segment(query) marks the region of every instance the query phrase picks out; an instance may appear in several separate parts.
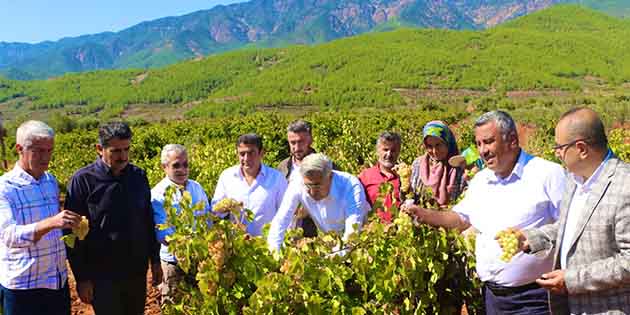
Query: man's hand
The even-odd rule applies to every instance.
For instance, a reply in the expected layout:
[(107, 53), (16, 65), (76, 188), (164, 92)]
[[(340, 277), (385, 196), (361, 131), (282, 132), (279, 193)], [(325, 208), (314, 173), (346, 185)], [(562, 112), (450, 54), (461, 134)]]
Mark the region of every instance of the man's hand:
[(401, 206), (401, 211), (402, 211), (410, 216), (420, 222), (422, 222), (422, 217), (423, 219), (425, 209), (423, 209), (416, 205), (412, 205), (404, 204), (402, 205)]
[(156, 262), (158, 263), (152, 263), (151, 265), (152, 285), (153, 286), (155, 287), (159, 285), (163, 280), (163, 273), (160, 262)]
[(61, 210), (58, 214), (54, 216), (49, 218), (51, 220), (50, 223), (53, 228), (66, 229), (78, 227), (81, 220), (81, 216), (76, 213), (69, 210)]
[(94, 292), (94, 288), (93, 284), (90, 280), (87, 280), (83, 281), (77, 282), (77, 292), (81, 301), (84, 303), (88, 304), (92, 304)]
[(564, 270), (555, 270), (544, 274), (538, 279), (536, 281), (540, 286), (548, 290), (552, 293), (560, 295), (564, 295), (568, 294), (564, 278)]
[[(518, 251), (528, 252), (529, 250), (529, 244), (526, 235), (520, 229), (516, 228), (508, 228), (508, 229), (501, 231), (495, 236), (495, 240), (499, 241), (499, 235), (502, 233), (511, 233), (515, 235), (518, 241), (517, 248)], [(500, 241), (499, 244), (502, 248), (502, 250), (506, 250), (503, 247), (503, 245)]]
[(36, 224), (34, 236), (34, 240), (35, 242), (39, 241), (42, 237), (51, 231), (55, 229), (68, 229), (78, 227), (81, 221), (81, 216), (76, 213), (69, 210), (63, 210), (54, 216), (50, 217), (40, 221)]

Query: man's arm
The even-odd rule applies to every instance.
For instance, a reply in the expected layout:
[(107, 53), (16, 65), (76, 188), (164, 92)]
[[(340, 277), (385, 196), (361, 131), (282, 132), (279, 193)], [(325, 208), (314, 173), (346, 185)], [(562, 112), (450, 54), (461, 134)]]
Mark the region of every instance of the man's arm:
[[(88, 187), (82, 183), (81, 178), (75, 175), (70, 180), (67, 187), (67, 192), (64, 204), (64, 208), (72, 211), (80, 215), (87, 216), (89, 220), (93, 220), (89, 214), (87, 203), (87, 193)], [(81, 242), (77, 242), (74, 248), (67, 248), (69, 262), (77, 282), (79, 282), (92, 279), (88, 267), (89, 265), (87, 259), (86, 243), (89, 243), (89, 234), (87, 239)]]
[(0, 195), (0, 240), (9, 248), (24, 248), (32, 246), (42, 238), (46, 234), (55, 229), (71, 228), (77, 226), (80, 220), (80, 216), (73, 212), (64, 210), (54, 216), (30, 224), (22, 225), (18, 225), (13, 215), (13, 206), (6, 195)]
[(343, 239), (347, 240), (351, 234), (357, 231), (361, 226), (365, 217), (367, 217), (370, 207), (367, 201), (363, 186), (357, 178), (353, 177), (349, 180), (351, 185), (350, 193), (346, 194), (346, 198), (350, 198), (346, 202), (347, 206), (345, 212), (345, 226)]
[(404, 211), (417, 218), (418, 221), (437, 227), (442, 227), (448, 229), (458, 229), (459, 231), (463, 231), (470, 227), (470, 223), (466, 221), (457, 213), (451, 210), (440, 211), (421, 208), (415, 205), (412, 206), (404, 207)]
[(300, 199), (300, 189), (301, 183), (294, 183), (288, 187), (278, 211), (271, 222), (267, 240), (270, 250), (275, 251), (279, 251), (284, 240), (285, 233), (290, 224)]
[(163, 204), (164, 202), (164, 193), (159, 193), (162, 191), (151, 191), (151, 201), (153, 212), (153, 217), (156, 225), (155, 230), (157, 240), (162, 244), (167, 245), (165, 237), (174, 233), (174, 229), (171, 227), (164, 229), (160, 229), (157, 225), (162, 224), (166, 224), (168, 220), (167, 221), (167, 216), (166, 211)]
[(282, 176), (277, 176), (279, 177), (274, 188), (276, 191), (275, 190), (274, 210), (276, 210), (277, 211), (280, 207), (284, 196), (288, 187), (288, 184), (286, 179)]

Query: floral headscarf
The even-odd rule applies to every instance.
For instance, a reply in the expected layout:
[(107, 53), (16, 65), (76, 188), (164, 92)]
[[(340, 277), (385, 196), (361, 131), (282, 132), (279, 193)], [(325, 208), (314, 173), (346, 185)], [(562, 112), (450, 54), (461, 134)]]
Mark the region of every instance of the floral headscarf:
[(459, 154), (459, 152), (455, 138), (453, 134), (449, 128), (444, 122), (440, 121), (431, 121), (424, 126), (423, 131), (423, 141), (428, 136), (434, 136), (439, 138), (443, 140), (447, 144), (448, 148), (448, 154), (447, 159), (455, 155)]

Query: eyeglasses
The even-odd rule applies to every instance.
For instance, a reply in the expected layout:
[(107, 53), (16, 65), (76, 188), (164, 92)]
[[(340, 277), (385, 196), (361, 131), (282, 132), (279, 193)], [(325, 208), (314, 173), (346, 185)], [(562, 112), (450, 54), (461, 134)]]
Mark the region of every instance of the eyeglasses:
[(309, 189), (318, 190), (324, 185), (321, 183), (304, 183), (304, 187), (305, 186)]
[(187, 162), (181, 163), (177, 162), (173, 164), (172, 163), (172, 168), (177, 169), (184, 168), (188, 168), (188, 164)]
[(580, 138), (564, 144), (555, 144), (555, 146), (553, 148), (554, 152), (555, 151), (561, 150), (576, 144), (577, 142), (582, 141), (586, 142), (589, 139), (584, 138)]

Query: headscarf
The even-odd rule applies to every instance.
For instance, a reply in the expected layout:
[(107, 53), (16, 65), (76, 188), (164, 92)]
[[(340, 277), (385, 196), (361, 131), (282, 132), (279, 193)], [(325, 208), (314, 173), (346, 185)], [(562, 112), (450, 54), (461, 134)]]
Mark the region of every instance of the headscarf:
[[(419, 158), (417, 165), (418, 170), (414, 169), (414, 175), (420, 179), (424, 185), (432, 189), (434, 198), (440, 206), (447, 205), (451, 198), (459, 193), (459, 184), (457, 178), (457, 169), (450, 166), (448, 162), (449, 158), (459, 153), (454, 135), (446, 124), (441, 121), (431, 121), (424, 126), (423, 131), (423, 143), (427, 136), (437, 137), (446, 143), (448, 149), (448, 153), (445, 160), (431, 163), (429, 155), (426, 154)], [(417, 179), (412, 179), (412, 183), (417, 183)]]

